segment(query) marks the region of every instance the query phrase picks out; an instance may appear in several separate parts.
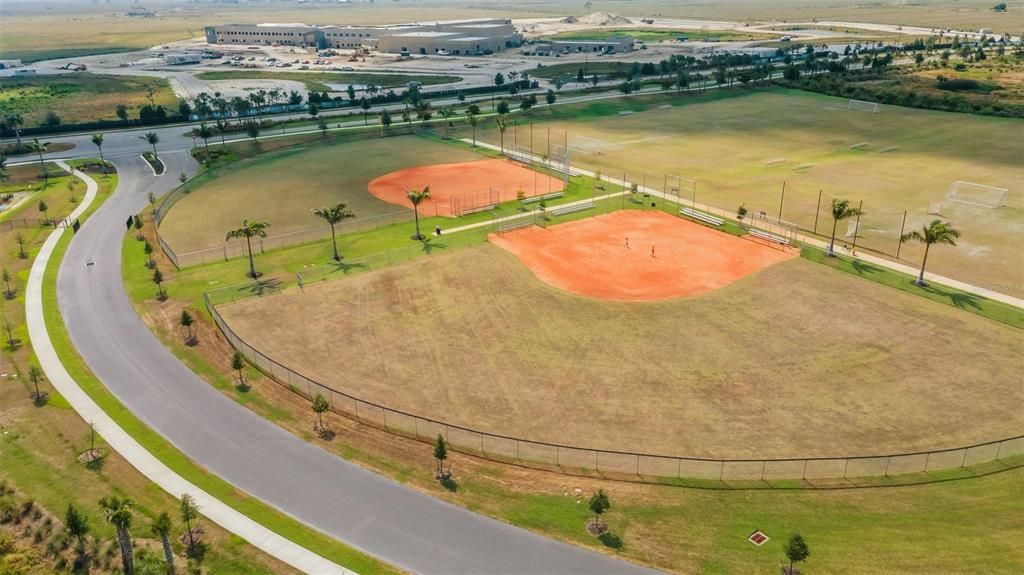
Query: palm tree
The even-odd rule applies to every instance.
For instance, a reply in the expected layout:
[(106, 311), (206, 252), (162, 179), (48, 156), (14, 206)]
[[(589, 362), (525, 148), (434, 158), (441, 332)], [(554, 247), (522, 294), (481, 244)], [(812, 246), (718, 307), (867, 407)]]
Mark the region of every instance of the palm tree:
[(247, 251), (250, 267), (249, 276), (255, 280), (259, 276), (254, 266), (254, 262), (251, 241), (253, 237), (265, 238), (267, 235), (266, 228), (270, 226), (269, 222), (263, 221), (253, 221), (243, 220), (243, 227), (226, 232), (225, 241), (240, 238), (245, 238), (247, 245)]
[(956, 246), (956, 239), (960, 237), (961, 233), (952, 227), (950, 223), (935, 219), (930, 224), (923, 226), (921, 231), (914, 230), (901, 236), (900, 242), (916, 241), (925, 244), (925, 250), (918, 279), (913, 283), (923, 287), (927, 285), (924, 280), (925, 269), (930, 247), (934, 244), (945, 244)]
[(4, 122), (14, 130), (16, 137), (17, 147), (22, 149), (22, 144), (20, 126), (24, 124), (24, 120), (22, 114), (10, 114), (5, 116)]
[(418, 205), (424, 200), (430, 198), (430, 187), (428, 186), (421, 191), (408, 190), (407, 195), (414, 208), (414, 212), (416, 229), (416, 233), (413, 239), (422, 241), (424, 237), (420, 232), (419, 218), (418, 213)]
[(41, 142), (37, 139), (33, 139), (31, 143), (28, 144), (28, 148), (33, 152), (37, 153), (42, 171), (43, 169), (44, 181), (44, 186), (48, 184), (48, 172), (43, 158), (43, 154), (47, 153), (50, 143), (51, 142)]
[(447, 107), (442, 107), (438, 112), (442, 118), (444, 123), (444, 138), (447, 139), (448, 137), (449, 127), (451, 123), (450, 119), (454, 112), (451, 108)]
[(104, 513), (105, 519), (115, 527), (118, 542), (121, 552), (123, 568), (126, 575), (134, 575), (134, 567), (133, 550), (129, 530), (131, 526), (133, 501), (128, 498), (121, 498), (117, 496), (109, 496), (101, 499), (99, 503)]
[(105, 160), (103, 155), (102, 148), (104, 142), (104, 138), (103, 134), (94, 134), (91, 139), (92, 143), (97, 146), (101, 159), (101, 163), (105, 171), (106, 165)]
[(161, 538), (162, 545), (167, 565), (167, 573), (170, 575), (175, 575), (174, 556), (169, 537), (172, 527), (172, 523), (168, 514), (164, 512), (157, 517), (152, 524), (151, 528), (153, 533)]
[(154, 132), (148, 132), (143, 136), (140, 137), (152, 146), (154, 159), (158, 159), (157, 151), (156, 146), (159, 141), (159, 136)]
[(836, 231), (839, 221), (845, 220), (851, 217), (863, 215), (862, 209), (851, 207), (849, 200), (843, 199), (837, 199), (833, 198), (831, 205), (831, 211), (834, 222), (832, 233), (827, 255), (834, 256), (834, 248)]
[(476, 129), (479, 123), (477, 115), (467, 110), (465, 113), (467, 117), (468, 121), (472, 128), (472, 144), (474, 148), (476, 145)]
[(204, 140), (204, 148), (206, 151), (206, 158), (208, 162), (210, 158), (209, 153), (209, 148), (208, 139), (213, 136), (212, 130), (206, 123), (202, 123), (197, 131), (197, 135)]
[(340, 257), (336, 241), (335, 226), (340, 223), (345, 219), (354, 218), (355, 214), (346, 208), (346, 204), (339, 203), (333, 206), (322, 208), (316, 208), (312, 210), (313, 214), (324, 220), (330, 225), (332, 235), (333, 257), (334, 261), (340, 261)]
[(500, 134), (500, 148), (501, 154), (504, 154), (504, 150), (503, 141), (505, 131), (509, 124), (509, 119), (502, 117), (496, 117), (495, 121), (498, 127)]

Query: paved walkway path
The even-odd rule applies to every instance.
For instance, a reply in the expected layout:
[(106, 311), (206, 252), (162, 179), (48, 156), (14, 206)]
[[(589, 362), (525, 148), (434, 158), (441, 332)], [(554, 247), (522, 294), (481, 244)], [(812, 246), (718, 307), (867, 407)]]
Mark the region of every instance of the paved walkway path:
[[(333, 563), (263, 527), (184, 479), (157, 459), (126, 432), (83, 391), (63, 366), (49, 337), (44, 320), (42, 289), (45, 270), (57, 244), (68, 228), (60, 227), (53, 231), (44, 243), (32, 266), (26, 289), (26, 318), (32, 346), (49, 381), (84, 420), (89, 422), (108, 444), (156, 485), (178, 498), (187, 493), (194, 498), (203, 515), (272, 556), (302, 571), (309, 573), (352, 575), (356, 574)], [(95, 200), (98, 189), (97, 183), (90, 176), (69, 167), (63, 160), (56, 163), (86, 183), (87, 191), (80, 204), (69, 217), (68, 222), (78, 218)]]
[[(925, 276), (929, 283), (939, 284), (975, 295), (1024, 309), (1024, 299), (1018, 298), (961, 281), (928, 272)], [(855, 254), (843, 254), (895, 271), (917, 277), (920, 268), (907, 265), (868, 253), (859, 252)], [(736, 214), (699, 202), (691, 203), (691, 207), (728, 219), (736, 221)], [(804, 234), (798, 234), (796, 240), (824, 249), (828, 247), (827, 241)], [(444, 230), (449, 234), (490, 225), (493, 222), (482, 222)], [(675, 201), (675, 198), (666, 198), (662, 191), (637, 184), (638, 190), (656, 197)], [(516, 152), (517, 156), (542, 164), (546, 162), (543, 157), (522, 152)], [(618, 179), (602, 176), (602, 180), (629, 188), (633, 183), (623, 179)], [(596, 176), (595, 172), (576, 167), (570, 166), (570, 171), (574, 175)], [(476, 146), (500, 152), (500, 147), (492, 144), (476, 141)], [(560, 205), (575, 205), (585, 203), (592, 200), (586, 199)], [(616, 197), (623, 194), (611, 194), (603, 197)], [(463, 143), (472, 143), (471, 139), (462, 139)], [(517, 216), (496, 220), (503, 221)]]
[[(562, 543), (467, 510), (416, 491), (363, 468), (290, 433), (229, 398), (187, 368), (151, 332), (136, 313), (124, 285), (120, 269), (125, 217), (147, 207), (149, 191), (159, 197), (177, 185), (175, 177), (154, 177), (145, 162), (135, 155), (118, 160), (119, 188), (78, 232), (61, 264), (57, 290), (59, 306), (73, 344), (100, 381), (145, 424), (163, 436), (190, 459), (251, 496), (336, 539), (407, 571), (449, 575), (490, 573), (547, 574), (650, 574), (654, 571), (592, 551)], [(198, 166), (186, 153), (160, 153), (169, 174), (194, 173)], [(327, 572), (311, 566), (308, 571), (316, 573)]]

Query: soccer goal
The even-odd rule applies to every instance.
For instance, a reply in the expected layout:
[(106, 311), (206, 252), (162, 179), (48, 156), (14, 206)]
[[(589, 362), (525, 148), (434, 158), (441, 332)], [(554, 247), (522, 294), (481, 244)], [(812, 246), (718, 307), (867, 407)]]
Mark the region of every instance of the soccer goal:
[(996, 208), (1006, 206), (1008, 199), (1008, 189), (962, 181), (955, 181), (950, 187), (947, 194), (947, 199), (957, 202), (987, 208)]
[(859, 222), (854, 220), (848, 221), (847, 230), (844, 237), (851, 238), (855, 238), (860, 236), (861, 227)]
[(878, 113), (880, 110), (880, 104), (873, 102), (850, 99), (848, 102), (848, 110), (857, 111), (862, 111), (874, 113)]

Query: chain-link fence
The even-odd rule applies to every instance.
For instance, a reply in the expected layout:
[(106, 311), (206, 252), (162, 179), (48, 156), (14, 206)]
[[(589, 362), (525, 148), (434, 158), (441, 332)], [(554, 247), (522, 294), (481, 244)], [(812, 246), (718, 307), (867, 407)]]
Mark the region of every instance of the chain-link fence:
[[(484, 243), (489, 232), (504, 230), (502, 225), (522, 221), (534, 226), (539, 218), (564, 220), (626, 208), (643, 209), (626, 205), (628, 193), (619, 192), (569, 204), (576, 208), (558, 215), (537, 211), (511, 216), (459, 234), (431, 237), (430, 241), (298, 272), (295, 282), (281, 282), (273, 279), (217, 289), (203, 295), (213, 320), (232, 346), (243, 354), (249, 362), (277, 382), (310, 401), (319, 394), (328, 400), (333, 413), (400, 435), (428, 443), (443, 435), (454, 450), (483, 458), (567, 474), (646, 482), (672, 483), (708, 487), (823, 488), (924, 483), (956, 477), (978, 475), (1024, 465), (1024, 436), (1015, 437), (949, 449), (872, 456), (759, 459), (715, 459), (599, 449), (544, 442), (485, 432), (388, 407), (339, 390), (306, 376), (249, 345), (231, 329), (218, 311), (217, 306), (252, 297), (277, 297), (283, 290), (347, 276), (418, 258)], [(679, 204), (661, 202), (674, 210)], [(701, 210), (712, 214), (718, 210)]]
[[(242, 240), (227, 242), (223, 245), (195, 251), (178, 253), (162, 238), (159, 243), (164, 252), (178, 269), (186, 267), (246, 256), (246, 243)], [(237, 163), (250, 157), (245, 156), (207, 171), (169, 192), (154, 209), (154, 217), (158, 227), (172, 207), (194, 189), (234, 168)], [(269, 236), (254, 244), (254, 250), (258, 247), (260, 252), (323, 240), (330, 237), (330, 226), (325, 224), (297, 231)], [(339, 225), (339, 233), (360, 232), (396, 223), (412, 221), (413, 215), (411, 211), (403, 210), (371, 217), (360, 217), (344, 223), (343, 229)], [(382, 133), (377, 131), (355, 132), (332, 135), (331, 143), (350, 142), (416, 134), (415, 129), (408, 127), (399, 127)], [(310, 145), (307, 140), (273, 150), (279, 151)]]
[(0, 221), (0, 232), (9, 231), (15, 229), (23, 229), (47, 227), (52, 227), (63, 224), (63, 220), (53, 220), (38, 218), (12, 218), (4, 221)]
[[(767, 487), (792, 487), (795, 480), (805, 487), (863, 486), (920, 483), (948, 478), (949, 470), (961, 470), (964, 475), (978, 474), (1024, 465), (1024, 436), (1010, 438), (956, 448), (920, 452), (839, 458), (735, 459), (696, 458), (598, 449), (542, 442), (485, 432), (398, 410), (353, 396), (305, 376), (252, 347), (231, 330), (219, 313), (209, 294), (206, 302), (213, 319), (232, 346), (241, 352), (249, 362), (276, 381), (309, 400), (321, 395), (329, 401), (331, 410), (337, 414), (396, 434), (426, 442), (433, 442), (438, 435), (444, 436), (454, 450), (487, 459), (569, 474), (651, 482), (671, 480), (726, 487), (752, 487), (751, 482)], [(352, 269), (368, 270), (389, 260), (380, 259)], [(233, 291), (237, 297), (253, 297), (255, 289)], [(267, 288), (260, 294), (272, 298), (280, 290)]]

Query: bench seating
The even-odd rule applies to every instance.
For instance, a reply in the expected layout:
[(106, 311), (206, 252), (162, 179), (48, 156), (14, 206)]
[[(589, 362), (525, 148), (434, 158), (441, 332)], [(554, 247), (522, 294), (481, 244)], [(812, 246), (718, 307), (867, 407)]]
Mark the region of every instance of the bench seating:
[(529, 197), (522, 200), (522, 203), (526, 204), (560, 198), (564, 196), (564, 192), (555, 192), (549, 194), (537, 196)]
[(497, 205), (490, 204), (469, 208), (462, 210), (460, 215), (467, 215), (476, 213), (480, 212), (493, 210), (497, 208)]
[(755, 229), (748, 229), (749, 233), (754, 236), (784, 245), (789, 245), (790, 241), (789, 239), (759, 230)]
[(534, 218), (528, 218), (515, 221), (507, 222), (498, 222), (496, 228), (500, 232), (510, 231), (530, 226), (534, 224)]
[(688, 208), (680, 208), (680, 214), (698, 220), (716, 227), (720, 227), (725, 223), (722, 219)]
[(586, 202), (579, 204), (562, 206), (554, 208), (548, 211), (554, 216), (559, 216), (594, 208), (594, 202)]

